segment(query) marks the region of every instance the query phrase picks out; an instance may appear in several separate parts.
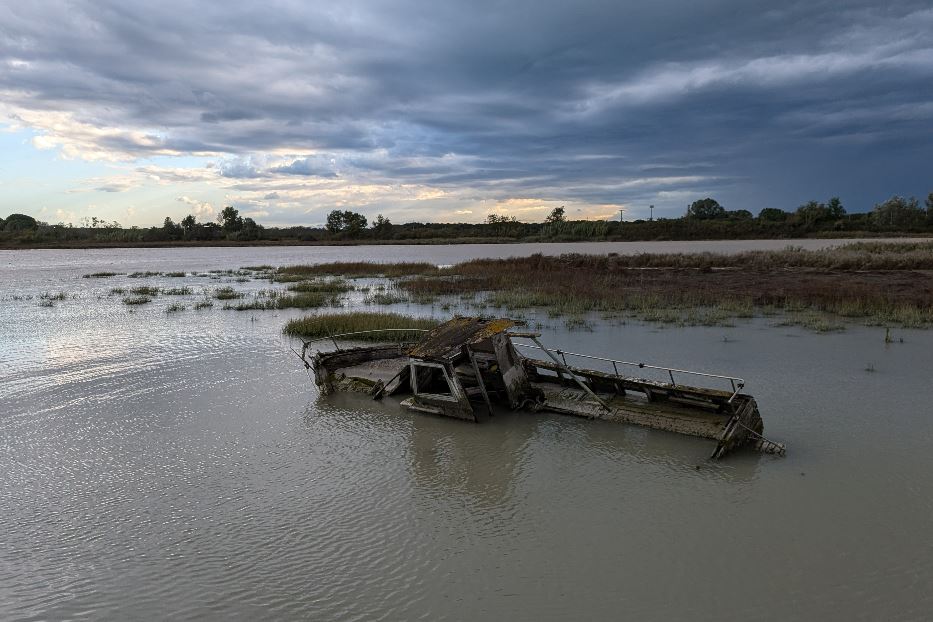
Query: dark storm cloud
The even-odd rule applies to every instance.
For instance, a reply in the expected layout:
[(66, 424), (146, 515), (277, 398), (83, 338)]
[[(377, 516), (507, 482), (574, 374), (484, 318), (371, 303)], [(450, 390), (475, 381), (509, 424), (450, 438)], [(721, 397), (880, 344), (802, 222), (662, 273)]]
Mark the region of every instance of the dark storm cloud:
[(289, 164), (272, 167), (270, 171), (278, 174), (334, 178), (338, 176), (331, 168), (331, 163), (315, 158), (308, 157), (296, 159)]
[[(673, 214), (682, 211), (685, 196), (715, 194), (731, 207), (793, 206), (809, 198), (841, 194), (852, 207), (863, 208), (891, 193), (926, 194), (933, 146), (933, 13), (928, 2), (759, 2), (744, 0), (631, 2), (492, 2), (190, 3), (123, 1), (17, 3), (0, 8), (0, 100), (33, 113), (64, 111), (93, 128), (132, 128), (134, 135), (82, 136), (103, 148), (143, 157), (158, 152), (228, 154), (218, 168), (222, 176), (246, 179), (274, 175), (341, 177), (477, 191), (477, 195), (551, 197), (603, 203), (656, 203)], [(268, 165), (249, 156), (272, 151), (299, 154), (314, 151), (328, 154)]]

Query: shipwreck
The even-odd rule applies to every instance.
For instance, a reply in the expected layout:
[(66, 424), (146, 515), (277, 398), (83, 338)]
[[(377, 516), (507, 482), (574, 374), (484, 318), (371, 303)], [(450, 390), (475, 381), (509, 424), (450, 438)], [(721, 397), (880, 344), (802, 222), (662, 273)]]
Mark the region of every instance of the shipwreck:
[[(341, 348), (340, 341), (351, 343), (365, 335), (350, 333), (304, 342), (300, 356), (323, 395), (339, 391), (360, 392), (379, 400), (385, 396), (403, 396), (400, 405), (411, 410), (481, 423), (493, 415), (495, 405), (534, 412), (544, 411), (635, 425), (707, 439), (716, 443), (710, 457), (717, 460), (744, 446), (766, 453), (783, 455), (786, 447), (763, 437), (763, 423), (755, 398), (742, 392), (746, 384), (741, 378), (630, 362), (551, 349), (542, 344), (539, 333), (525, 330), (513, 320), (470, 317), (456, 317), (432, 330), (404, 329), (365, 332), (369, 340), (385, 332), (385, 343)], [(630, 370), (646, 370), (665, 379), (659, 380), (629, 375)], [(392, 334), (403, 335), (408, 341), (390, 343)], [(602, 370), (575, 365), (578, 360)], [(327, 343), (327, 350), (314, 346)]]

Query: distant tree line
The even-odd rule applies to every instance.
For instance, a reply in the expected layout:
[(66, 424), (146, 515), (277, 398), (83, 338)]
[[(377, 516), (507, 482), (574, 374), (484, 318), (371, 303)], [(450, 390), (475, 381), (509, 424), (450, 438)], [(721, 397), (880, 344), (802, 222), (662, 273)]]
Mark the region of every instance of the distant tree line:
[(223, 208), (215, 221), (199, 222), (191, 213), (177, 222), (166, 216), (161, 227), (129, 227), (92, 217), (83, 219), (80, 226), (45, 223), (25, 214), (15, 213), (0, 219), (0, 244), (8, 247), (20, 245), (80, 245), (239, 243), (289, 243), (389, 241), (410, 242), (443, 240), (456, 241), (575, 241), (598, 240), (662, 240), (780, 238), (898, 234), (933, 234), (933, 192), (921, 206), (919, 199), (894, 196), (865, 213), (847, 213), (839, 197), (833, 197), (825, 202), (809, 201), (793, 211), (765, 207), (756, 216), (746, 209), (728, 210), (713, 198), (707, 197), (693, 202), (682, 217), (618, 222), (567, 219), (564, 207), (554, 208), (544, 222), (526, 223), (508, 215), (490, 214), (484, 223), (428, 223), (414, 222), (396, 225), (380, 213), (371, 224), (364, 215), (348, 210), (334, 210), (328, 216), (324, 227), (263, 227), (231, 206)]

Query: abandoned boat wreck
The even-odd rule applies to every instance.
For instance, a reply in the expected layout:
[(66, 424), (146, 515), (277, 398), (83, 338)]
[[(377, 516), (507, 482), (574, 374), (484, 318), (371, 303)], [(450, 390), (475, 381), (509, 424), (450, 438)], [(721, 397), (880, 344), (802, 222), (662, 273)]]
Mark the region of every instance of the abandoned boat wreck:
[[(754, 398), (741, 392), (745, 382), (740, 378), (628, 362), (549, 349), (541, 343), (539, 333), (523, 330), (513, 320), (457, 317), (431, 330), (403, 329), (385, 330), (388, 342), (390, 333), (422, 334), (421, 340), (342, 348), (337, 339), (352, 340), (359, 332), (305, 342), (300, 357), (312, 372), (322, 395), (343, 391), (366, 393), (379, 400), (384, 396), (406, 396), (400, 404), (412, 410), (478, 422), (492, 416), (494, 404), (535, 412), (544, 411), (632, 424), (716, 441), (710, 458), (718, 459), (743, 446), (769, 453), (784, 455), (784, 445), (764, 439), (763, 423)], [(665, 376), (664, 380), (633, 377), (622, 372), (633, 367)], [(568, 357), (603, 366), (605, 370), (589, 369), (568, 363)], [(729, 389), (694, 386), (680, 382), (686, 377), (697, 383), (728, 385)], [(314, 349), (314, 344), (324, 341), (334, 346), (333, 350)]]

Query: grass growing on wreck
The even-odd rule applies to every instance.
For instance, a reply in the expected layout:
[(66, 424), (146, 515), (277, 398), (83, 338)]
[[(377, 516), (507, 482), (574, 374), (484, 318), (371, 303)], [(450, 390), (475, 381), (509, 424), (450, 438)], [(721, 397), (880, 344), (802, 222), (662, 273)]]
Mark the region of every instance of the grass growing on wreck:
[[(419, 318), (393, 313), (356, 312), (352, 313), (333, 313), (316, 315), (290, 320), (282, 331), (287, 335), (308, 338), (325, 337), (333, 335), (364, 331), (373, 331), (383, 329), (431, 329), (438, 325), (440, 321), (429, 318)], [(354, 340), (382, 341), (416, 339), (422, 334), (418, 331), (409, 332), (394, 332), (372, 333), (355, 336)]]

